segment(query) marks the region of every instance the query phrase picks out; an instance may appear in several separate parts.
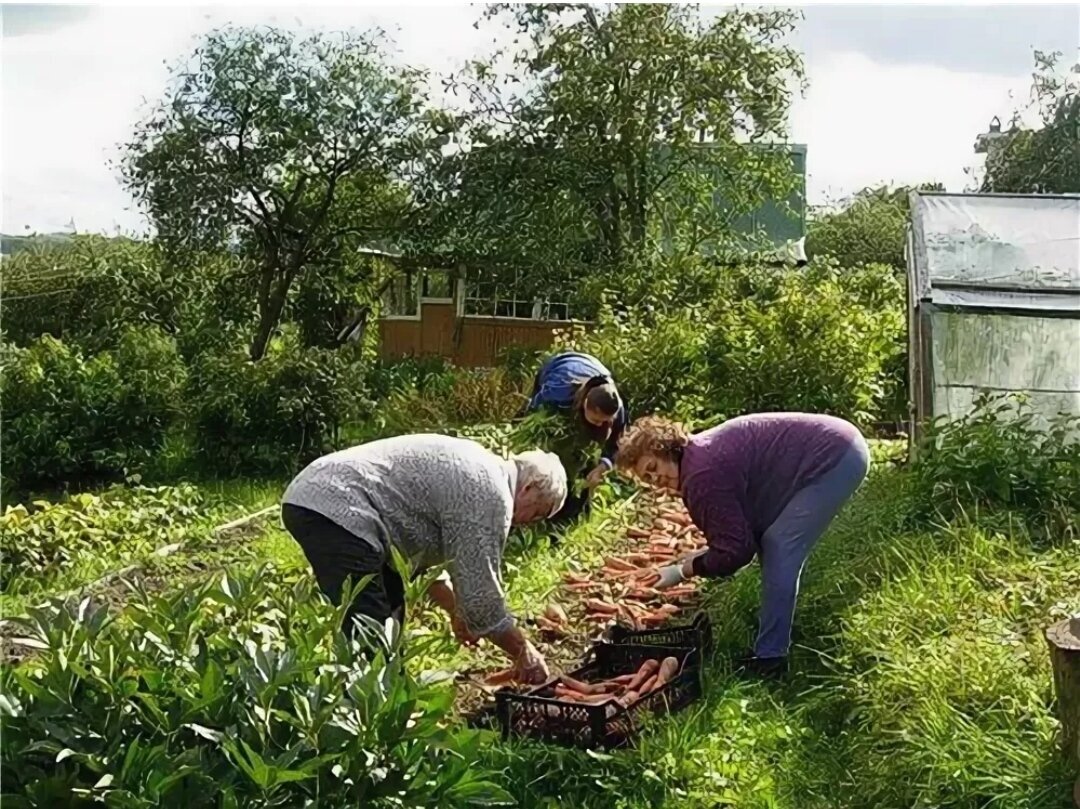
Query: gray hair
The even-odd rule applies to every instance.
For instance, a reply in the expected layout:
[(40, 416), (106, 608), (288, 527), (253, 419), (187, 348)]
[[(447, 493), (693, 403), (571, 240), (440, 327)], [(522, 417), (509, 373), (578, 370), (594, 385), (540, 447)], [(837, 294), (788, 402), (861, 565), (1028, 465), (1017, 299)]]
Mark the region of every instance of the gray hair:
[(567, 474), (560, 459), (556, 454), (539, 450), (531, 450), (526, 452), (512, 454), (510, 459), (516, 464), (518, 472), (517, 486), (519, 491), (531, 485), (537, 496), (554, 504), (549, 516), (556, 514), (564, 505), (568, 492)]

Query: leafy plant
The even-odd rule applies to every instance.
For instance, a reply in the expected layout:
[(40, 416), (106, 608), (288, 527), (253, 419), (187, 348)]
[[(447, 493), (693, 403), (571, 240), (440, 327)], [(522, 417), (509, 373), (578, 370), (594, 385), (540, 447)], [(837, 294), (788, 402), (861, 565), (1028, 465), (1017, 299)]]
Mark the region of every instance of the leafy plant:
[[(5, 805), (20, 807), (72, 806), (95, 800), (122, 807), (189, 806), (454, 806), (506, 804), (508, 797), (478, 762), (478, 735), (446, 726), (453, 692), (434, 677), (410, 674), (409, 661), (432, 643), (416, 636), (403, 646), (401, 633), (370, 626), (359, 639), (349, 642), (339, 630), (345, 608), (332, 609), (307, 581), (284, 581), (279, 572), (266, 568), (246, 577), (230, 577), (166, 596), (136, 592), (129, 607), (119, 617), (88, 601), (57, 603), (31, 612), (22, 629), (41, 651), (30, 662), (2, 672), (4, 732), (0, 747)], [(375, 632), (385, 632), (384, 641), (375, 644)]]
[(207, 520), (214, 518), (210, 504), (192, 485), (183, 484), (173, 487), (114, 486), (99, 494), (80, 493), (56, 502), (37, 501), (29, 505), (8, 506), (0, 519), (0, 581), (6, 594), (13, 595), (46, 589), (56, 580), (70, 573), (79, 573), (83, 579), (185, 538), (207, 525)]
[(715, 310), (713, 329), (706, 349), (710, 360), (708, 373), (719, 410), (729, 413), (790, 410), (830, 413), (864, 422), (871, 421), (883, 398), (883, 372), (889, 360), (900, 350), (904, 324), (899, 284), (893, 281), (892, 305), (868, 308), (846, 289), (839, 269), (831, 268), (814, 273), (791, 272), (776, 276), (775, 288), (766, 296), (733, 301)]
[(4, 378), (2, 394), (5, 488), (16, 489), (69, 482), (115, 478), (142, 467), (163, 444), (166, 436), (181, 414), (179, 396), (187, 373), (174, 341), (154, 326), (126, 328), (115, 350), (86, 357), (80, 349), (45, 335), (23, 349), (5, 344), (0, 362)]
[(1080, 536), (1080, 504), (1076, 496), (1080, 488), (1080, 417), (1062, 414), (1043, 420), (1022, 395), (1003, 396), (984, 392), (976, 400), (971, 412), (954, 420), (938, 419), (929, 431), (915, 466), (915, 516), (922, 520), (938, 514), (946, 519), (974, 509), (1004, 510), (1025, 516), (1031, 526), (1062, 542)]
[(192, 367), (187, 391), (194, 434), (196, 456), (204, 468), (226, 472), (249, 471), (289, 473), (334, 445), (339, 428), (367, 410), (362, 366), (349, 351), (299, 347), (295, 334), (289, 332), (274, 343), (262, 362), (253, 362), (238, 350), (212, 352), (198, 358)]

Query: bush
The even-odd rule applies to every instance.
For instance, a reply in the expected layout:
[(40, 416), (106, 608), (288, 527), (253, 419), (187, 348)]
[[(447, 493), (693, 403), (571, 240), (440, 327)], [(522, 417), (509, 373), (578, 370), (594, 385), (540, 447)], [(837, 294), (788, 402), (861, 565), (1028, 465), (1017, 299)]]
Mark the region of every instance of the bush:
[(211, 352), (197, 358), (190, 373), (187, 397), (190, 403), (196, 459), (207, 470), (225, 473), (288, 473), (335, 446), (340, 427), (368, 410), (362, 368), (348, 349), (300, 348), (294, 335), (290, 334), (277, 340), (262, 360), (252, 363), (244, 346), (236, 346), (225, 352)]
[(634, 416), (657, 410), (701, 426), (744, 412), (788, 409), (828, 412), (865, 422), (896, 413), (898, 400), (906, 402), (906, 366), (904, 360), (904, 294), (902, 284), (890, 268), (879, 265), (844, 270), (831, 261), (819, 261), (804, 269), (792, 270), (753, 265), (714, 269), (713, 294), (704, 305), (671, 304), (666, 292), (655, 301), (621, 313), (603, 306), (594, 331), (576, 330), (560, 336), (560, 346), (594, 353), (611, 368)]
[(938, 420), (928, 432), (914, 468), (916, 519), (924, 520), (935, 517), (951, 518), (970, 509), (999, 509), (1022, 515), (1035, 530), (1065, 542), (1080, 535), (1080, 431), (1080, 417), (1063, 415), (1055, 417), (1045, 426), (1037, 421), (1036, 414), (1022, 396), (990, 396), (979, 396), (971, 413), (953, 421)]
[(138, 594), (120, 617), (85, 601), (32, 610), (22, 633), (40, 646), (40, 654), (20, 667), (3, 669), (0, 708), (4, 721), (0, 758), (6, 805), (29, 807), (71, 806), (84, 801), (120, 807), (318, 806), (323, 807), (455, 807), (506, 802), (507, 797), (480, 764), (477, 734), (447, 727), (453, 691), (409, 670), (436, 640), (411, 637), (406, 651), (391, 637), (388, 655), (348, 641), (338, 629), (344, 610), (330, 608), (308, 580), (285, 581), (280, 571), (261, 571), (164, 596)]
[(440, 430), (447, 427), (508, 421), (520, 414), (527, 400), (527, 389), (524, 383), (501, 368), (491, 369), (458, 369), (425, 384), (424, 388), (392, 394), (379, 408), (379, 415), (386, 429), (392, 433), (414, 432), (418, 430)]
[(7, 339), (23, 347), (46, 333), (91, 352), (114, 349), (125, 328), (152, 324), (186, 342), (180, 346), (183, 356), (191, 356), (191, 349), (206, 350), (208, 338), (220, 339), (228, 324), (245, 319), (244, 300), (254, 300), (253, 295), (237, 294), (236, 285), (243, 282), (232, 257), (188, 255), (181, 267), (169, 262), (153, 243), (95, 236), (78, 236), (56, 248), (21, 253), (3, 263), (3, 319)]
[(37, 502), (29, 509), (23, 505), (8, 507), (0, 519), (0, 581), (6, 594), (17, 595), (28, 589), (41, 589), (66, 572), (79, 568), (92, 574), (177, 541), (190, 527), (191, 519), (206, 517), (206, 501), (196, 488), (186, 485), (156, 488), (117, 486), (99, 495), (80, 493), (56, 503)]
[(833, 257), (845, 266), (853, 267), (864, 264), (886, 264), (899, 271), (906, 267), (905, 257), (906, 229), (909, 217), (909, 195), (912, 190), (944, 190), (942, 186), (935, 184), (924, 184), (914, 189), (907, 187), (892, 188), (888, 186), (868, 188), (854, 196), (843, 209), (816, 216), (809, 224), (806, 243), (807, 256), (811, 259)]
[(167, 433), (180, 415), (178, 399), (186, 374), (174, 341), (154, 326), (125, 328), (116, 350), (87, 357), (79, 349), (46, 335), (23, 349), (5, 344), (2, 365), (4, 380), (2, 395), (5, 486), (14, 489), (90, 480), (112, 479), (143, 466), (163, 444)]
[(833, 266), (810, 272), (787, 272), (775, 277), (775, 287), (763, 295), (732, 301), (713, 310), (711, 334), (706, 345), (715, 408), (729, 415), (755, 411), (801, 411), (830, 413), (865, 423), (875, 419), (884, 398), (885, 371), (902, 348), (904, 321), (901, 286), (889, 275), (876, 274), (880, 280), (892, 279), (891, 294), (877, 293), (894, 304), (867, 305), (853, 289), (854, 283)]

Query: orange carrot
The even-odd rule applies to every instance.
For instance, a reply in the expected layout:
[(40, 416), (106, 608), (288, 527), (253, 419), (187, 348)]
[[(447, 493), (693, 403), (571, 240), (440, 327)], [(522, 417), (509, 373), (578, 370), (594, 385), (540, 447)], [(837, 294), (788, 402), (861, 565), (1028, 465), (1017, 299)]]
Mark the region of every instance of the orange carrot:
[(642, 697), (648, 694), (655, 688), (658, 681), (658, 675), (653, 675), (640, 686), (639, 693)]
[(678, 659), (674, 657), (666, 657), (661, 664), (657, 676), (655, 687), (658, 688), (671, 681), (678, 673), (680, 664)]
[(513, 681), (515, 673), (514, 669), (508, 669), (497, 671), (489, 675), (485, 679), (485, 683), (489, 685), (503, 685)]
[(617, 606), (608, 602), (594, 598), (586, 600), (585, 605), (588, 610), (599, 613), (610, 615), (616, 614), (618, 610)]
[(581, 694), (593, 694), (598, 693), (597, 687), (593, 684), (583, 682), (564, 674), (560, 676), (561, 683), (568, 688)]
[(612, 556), (605, 559), (605, 566), (618, 570), (634, 570), (635, 566), (619, 556)]
[(536, 617), (537, 624), (542, 630), (553, 633), (560, 636), (566, 634), (566, 630), (563, 625), (550, 620), (543, 616)]
[(649, 535), (647, 531), (641, 528), (635, 527), (629, 527), (626, 532), (626, 535), (631, 538), (647, 538)]
[(549, 620), (557, 624), (562, 624), (568, 622), (568, 617), (563, 609), (560, 605), (552, 603), (547, 606), (545, 613), (545, 617)]
[(636, 691), (640, 690), (640, 685), (659, 670), (659, 663), (654, 659), (649, 659), (644, 662), (635, 675), (635, 678), (628, 685), (628, 690), (632, 691)]

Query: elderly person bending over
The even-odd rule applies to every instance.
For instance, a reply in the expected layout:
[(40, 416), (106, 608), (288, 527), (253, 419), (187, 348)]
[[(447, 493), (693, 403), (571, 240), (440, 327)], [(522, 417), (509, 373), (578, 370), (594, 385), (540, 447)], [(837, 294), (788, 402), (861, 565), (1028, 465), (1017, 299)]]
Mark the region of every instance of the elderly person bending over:
[(713, 578), (730, 576), (758, 556), (762, 570), (762, 597), (758, 634), (753, 654), (739, 661), (739, 669), (765, 676), (785, 673), (801, 572), (810, 552), (843, 505), (852, 496), (869, 472), (869, 449), (857, 427), (836, 417), (794, 413), (774, 413), (739, 417), (692, 436), (682, 426), (659, 417), (645, 417), (634, 424), (619, 443), (618, 465), (646, 482), (679, 490), (693, 522), (707, 536), (708, 549), (655, 572), (655, 587), (666, 588), (693, 576)]
[(285, 527), (301, 546), (324, 593), (337, 605), (346, 579), (375, 575), (348, 608), (347, 622), (360, 613), (381, 623), (390, 616), (404, 620), (404, 584), (392, 565), (390, 547), (398, 549), (411, 563), (415, 573), (445, 562), (449, 575), (434, 582), (428, 593), (450, 616), (455, 637), (469, 646), (483, 636), (502, 648), (513, 661), (518, 680), (539, 683), (549, 674), (543, 657), (521, 632), (507, 609), (501, 583), (502, 551), (511, 525), (547, 518), (562, 507), (567, 491), (566, 475), (556, 455), (530, 451), (504, 460), (474, 442), (440, 435), (410, 435), (375, 441), (328, 455), (313, 462), (292, 481), (283, 498), (282, 517)]

